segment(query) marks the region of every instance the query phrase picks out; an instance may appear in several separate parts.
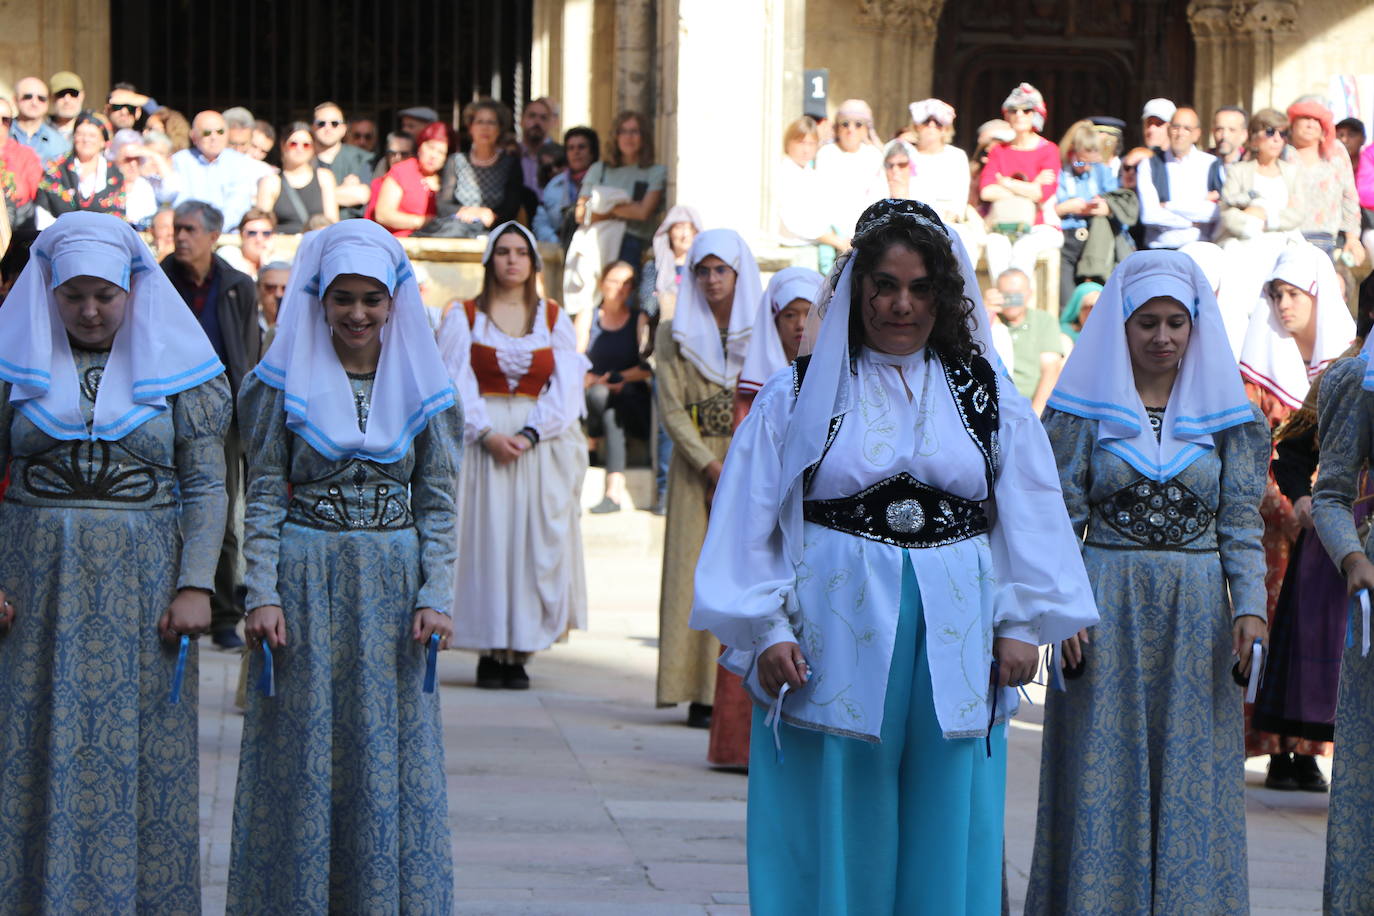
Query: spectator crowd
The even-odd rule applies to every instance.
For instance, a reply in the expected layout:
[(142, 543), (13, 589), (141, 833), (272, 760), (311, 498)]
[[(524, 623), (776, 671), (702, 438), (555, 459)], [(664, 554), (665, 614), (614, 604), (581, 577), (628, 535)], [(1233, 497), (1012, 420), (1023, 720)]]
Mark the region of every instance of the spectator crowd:
[[(1295, 711), (1262, 691), (1245, 713), (1246, 753), (1269, 756), (1272, 788), (1326, 791), (1316, 757), (1331, 753), (1335, 674), (1306, 668), (1314, 635), (1296, 624), (1295, 598), (1335, 609), (1344, 599), (1342, 571), (1374, 578), (1366, 563), (1333, 568), (1312, 532), (1318, 379), (1356, 340), (1356, 274), (1374, 254), (1374, 149), (1360, 120), (1336, 121), (1323, 98), (1303, 95), (1286, 108), (1200, 110), (1156, 97), (1129, 122), (1113, 113), (1077, 112), (1057, 142), (1045, 136), (1050, 111), (1032, 83), (1012, 87), (997, 117), (979, 124), (971, 153), (954, 144), (957, 110), (939, 98), (912, 101), (906, 123), (879, 125), (866, 101), (843, 100), (832, 119), (796, 118), (785, 127), (768, 227), (713, 227), (688, 201), (670, 200), (669, 166), (656, 156), (651, 118), (620, 111), (605, 130), (561, 124), (556, 101), (473, 99), (452, 125), (423, 103), (384, 118), (321, 100), (305, 119), (273, 126), (243, 107), (178, 113), (131, 84), (117, 83), (103, 104), (88, 98), (80, 75), (66, 71), (0, 88), (0, 295), (9, 295), (31, 259), (92, 243), (103, 224), (134, 240), (124, 268), (93, 276), (131, 293), (147, 245), (160, 267), (155, 286), (176, 291), (205, 335), (184, 357), (223, 364), (225, 379), (200, 394), (219, 403), (225, 431), (199, 444), (208, 463), (222, 461), (226, 508), (201, 513), (199, 554), (213, 574), (207, 630), (222, 649), (254, 641), (253, 682), (272, 680), (271, 649), (284, 647), (292, 594), (264, 585), (265, 496), (299, 486), (319, 502), (292, 497), (289, 519), (317, 531), (424, 529), (425, 584), (412, 639), (477, 652), (476, 687), (529, 689), (527, 664), (588, 618), (579, 490), (590, 455), (607, 470), (595, 515), (629, 508), (626, 468), (637, 441), (656, 473), (652, 512), (668, 515), (660, 606), (658, 705), (687, 704), (687, 724), (711, 729), (710, 762), (750, 767), (751, 699), (714, 635), (690, 624), (703, 582), (698, 566), (720, 484), (746, 531), (749, 486), (723, 472), (735, 430), (756, 410), (754, 437), (778, 410), (776, 373), (795, 364), (797, 397), (827, 301), (850, 285), (887, 297), (892, 249), (944, 260), (911, 280), (921, 296), (954, 283), (974, 309), (969, 358), (987, 356), (987, 377), (966, 382), (996, 392), (998, 360), (1016, 390), (1020, 442), (1051, 467), (1037, 418), (1096, 455), (1079, 422), (1114, 422), (1078, 409), (1098, 394), (1090, 365), (1122, 381), (1138, 446), (1198, 457), (1173, 434), (1195, 418), (1166, 412), (1173, 374), (1152, 402), (1119, 332), (1105, 342), (1106, 309), (1122, 310), (1157, 343), (1187, 324), (1234, 417), (1255, 442), (1255, 519), (1247, 609), (1235, 645), (1270, 632), (1298, 681), (1330, 700)], [(470, 239), (483, 246), (481, 293), (466, 302), (422, 303), (426, 275), (405, 256), (402, 238)], [(928, 364), (918, 403), (900, 361), (850, 358), (869, 393), (926, 421)], [(257, 900), (256, 875), (288, 853), (253, 846), (248, 826), (236, 828), (236, 892)], [(406, 684), (399, 695), (411, 728), (430, 737), (438, 708)], [(985, 453), (991, 486), (998, 445), (978, 439), (962, 400), (944, 418)], [(1062, 886), (1043, 810), (1038, 895)], [(252, 699), (244, 747), (272, 735), (271, 704)], [(48, 307), (29, 270), (8, 314)], [(246, 785), (276, 783), (266, 750), (246, 765)], [(562, 288), (544, 289), (547, 245), (563, 251)], [(1145, 288), (1167, 274), (1169, 295), (1128, 300), (1133, 270)], [(1208, 387), (1184, 370), (1178, 381), (1203, 410)], [(363, 525), (352, 493), (370, 488), (376, 517)], [(418, 501), (403, 512), (384, 497), (397, 483)], [(978, 473), (963, 504), (992, 499)], [(310, 385), (313, 370), (334, 372), (338, 385)], [(821, 460), (796, 470), (809, 488)], [(399, 455), (411, 482), (388, 476)], [(315, 734), (321, 759), (340, 751)], [(784, 269), (760, 271), (763, 250)], [(853, 328), (876, 319), (854, 306)], [(323, 534), (299, 539), (335, 551)], [(868, 443), (839, 444), (871, 458)], [(358, 606), (396, 599), (368, 593)]]

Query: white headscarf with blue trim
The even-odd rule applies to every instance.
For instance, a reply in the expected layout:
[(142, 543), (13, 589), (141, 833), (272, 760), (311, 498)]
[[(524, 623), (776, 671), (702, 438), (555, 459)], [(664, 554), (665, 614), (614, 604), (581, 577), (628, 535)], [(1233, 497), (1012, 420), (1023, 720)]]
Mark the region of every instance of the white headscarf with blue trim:
[[(456, 403), (451, 382), (441, 360), (412, 269), (399, 242), (378, 224), (365, 220), (347, 220), (304, 236), (294, 261), (289, 285), (282, 299), (277, 333), (271, 347), (254, 371), (263, 382), (285, 393), (286, 426), (326, 458), (336, 461), (355, 457), (388, 464), (403, 458), (415, 436), (424, 428), (430, 417)], [(380, 281), (393, 295), (392, 312), (381, 332), (382, 347), (372, 392), (366, 433), (360, 429), (351, 385), (332, 343), (320, 297), (340, 275), (360, 275)]]
[(738, 388), (743, 391), (758, 391), (773, 374), (788, 365), (776, 324), (776, 316), (794, 300), (801, 299), (814, 304), (824, 279), (818, 272), (809, 268), (794, 266), (778, 271), (770, 280), (759, 307), (738, 382)]
[[(1100, 447), (1121, 458), (1146, 477), (1159, 482), (1171, 479), (1214, 446), (1213, 434), (1253, 419), (1253, 408), (1247, 398), (1212, 288), (1201, 268), (1186, 254), (1168, 249), (1134, 252), (1111, 273), (1047, 404), (1054, 409), (1097, 421)], [(1124, 325), (1134, 310), (1156, 297), (1173, 297), (1189, 310), (1192, 322), (1188, 346), (1167, 405), (1161, 437), (1157, 441), (1136, 387)]]
[[(31, 258), (0, 309), (0, 377), (11, 383), (10, 402), (46, 434), (61, 440), (118, 440), (167, 408), (167, 398), (209, 380), (226, 371), (200, 325), (134, 229), (114, 215), (74, 211), (59, 217), (34, 243)], [(124, 319), (111, 344), (89, 428), (82, 413), (80, 382), (68, 336), (55, 300), (54, 288), (77, 276), (97, 277), (129, 291)]]

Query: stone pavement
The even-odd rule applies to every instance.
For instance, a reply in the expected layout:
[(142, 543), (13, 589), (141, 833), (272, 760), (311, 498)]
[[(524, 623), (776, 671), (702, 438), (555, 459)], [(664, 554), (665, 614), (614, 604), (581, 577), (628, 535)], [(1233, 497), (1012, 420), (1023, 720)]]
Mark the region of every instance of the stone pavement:
[[(608, 914), (747, 914), (744, 856), (745, 776), (705, 767), (706, 733), (684, 727), (685, 708), (656, 710), (652, 702), (656, 659), (657, 601), (662, 521), (643, 511), (584, 517), (592, 627), (537, 658), (529, 668), (534, 688), (527, 692), (479, 691), (473, 687), (475, 655), (447, 652), (440, 661), (458, 914)], [(1251, 898), (1254, 914), (1319, 913), (1327, 796), (1264, 790), (1262, 760), (1247, 770)], [(207, 647), (201, 657), (201, 807), (205, 913), (224, 911), (233, 794), (242, 719), (232, 708), (239, 658)], [(1014, 912), (1023, 901), (1033, 839), (1040, 731), (1039, 706), (1024, 711), (1010, 734), (1007, 872)], [(600, 479), (594, 471), (588, 475), (584, 505), (600, 500)]]

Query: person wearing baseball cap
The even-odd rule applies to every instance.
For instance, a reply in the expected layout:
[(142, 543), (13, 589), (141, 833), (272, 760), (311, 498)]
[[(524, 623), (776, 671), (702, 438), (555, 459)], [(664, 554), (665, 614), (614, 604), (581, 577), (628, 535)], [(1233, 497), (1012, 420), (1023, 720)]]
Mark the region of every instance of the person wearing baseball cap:
[(1145, 103), (1142, 111), (1141, 120), (1145, 146), (1151, 149), (1165, 149), (1168, 145), (1168, 125), (1177, 109), (1173, 102), (1164, 98), (1154, 98)]
[(84, 84), (81, 78), (73, 72), (64, 70), (53, 74), (49, 81), (52, 109), (50, 120), (53, 126), (69, 140), (75, 125), (75, 119), (84, 107)]

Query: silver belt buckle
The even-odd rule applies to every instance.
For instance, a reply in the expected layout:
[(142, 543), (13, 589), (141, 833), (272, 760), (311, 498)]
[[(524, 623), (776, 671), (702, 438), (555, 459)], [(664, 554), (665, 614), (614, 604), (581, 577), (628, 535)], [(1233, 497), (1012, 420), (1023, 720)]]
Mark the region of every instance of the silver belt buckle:
[(905, 534), (914, 534), (918, 532), (924, 527), (926, 519), (919, 500), (911, 499), (894, 500), (886, 507), (885, 518), (891, 530)]
[(1075, 240), (1082, 242), (1087, 240), (1089, 235), (1089, 230), (1085, 227), (1078, 227), (1073, 232)]

